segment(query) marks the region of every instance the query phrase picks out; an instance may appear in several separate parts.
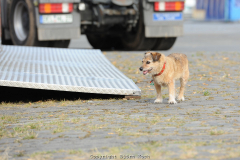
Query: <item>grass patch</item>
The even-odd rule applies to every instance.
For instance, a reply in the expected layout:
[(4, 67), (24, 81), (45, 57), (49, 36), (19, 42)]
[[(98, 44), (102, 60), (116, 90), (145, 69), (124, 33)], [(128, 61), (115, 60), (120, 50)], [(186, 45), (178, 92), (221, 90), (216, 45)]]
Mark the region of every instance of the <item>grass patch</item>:
[(147, 143), (141, 143), (140, 146), (142, 150), (153, 151), (151, 150), (156, 150), (158, 148), (163, 146), (161, 142), (157, 141), (151, 141)]
[(25, 151), (17, 151), (19, 152), (15, 155), (13, 156), (16, 157), (23, 157), (25, 155)]
[(30, 129), (40, 130), (40, 128), (41, 128), (39, 123), (29, 123), (31, 124), (27, 124), (26, 127)]
[(4, 124), (8, 124), (11, 123), (9, 124), (17, 123), (19, 118), (20, 117), (8, 115), (2, 115), (1, 114), (0, 119), (3, 125)]
[(135, 118), (134, 120), (139, 122), (142, 123), (147, 123), (148, 122), (148, 118), (145, 116), (140, 116), (139, 118)]
[(83, 155), (83, 151), (81, 150), (71, 150), (67, 152), (69, 153), (67, 154), (75, 155), (79, 155), (79, 156)]
[(226, 133), (222, 130), (211, 130), (210, 133), (210, 135), (222, 135)]
[(209, 96), (210, 94), (210, 92), (208, 91), (204, 91), (203, 94), (205, 96)]
[(90, 131), (87, 131), (87, 133), (84, 137), (80, 137), (78, 138), (83, 139), (88, 138), (92, 135)]
[(55, 128), (52, 132), (53, 134), (60, 133), (64, 131), (63, 127), (59, 127)]
[(36, 139), (38, 135), (38, 134), (33, 131), (29, 131), (31, 132), (27, 132), (26, 134), (27, 135), (23, 137), (24, 140), (31, 139)]
[(30, 155), (31, 158), (36, 159), (42, 159), (40, 160), (44, 159), (42, 160), (49, 159), (50, 159), (51, 155), (55, 153), (58, 153), (60, 151), (44, 151), (42, 152), (36, 152)]

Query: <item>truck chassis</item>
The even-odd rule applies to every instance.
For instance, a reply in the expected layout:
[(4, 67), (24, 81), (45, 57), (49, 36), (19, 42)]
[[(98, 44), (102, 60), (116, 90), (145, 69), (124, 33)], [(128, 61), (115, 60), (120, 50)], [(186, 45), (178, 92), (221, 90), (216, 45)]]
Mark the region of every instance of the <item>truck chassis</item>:
[(94, 48), (103, 49), (145, 50), (169, 50), (174, 44), (177, 37), (183, 35), (183, 20), (182, 13), (184, 2), (183, 0), (118, 0), (1, 0), (2, 17), (3, 43), (8, 44), (31, 46), (60, 47), (64, 48), (68, 47), (71, 39), (79, 38), (81, 34), (85, 34), (89, 42)]

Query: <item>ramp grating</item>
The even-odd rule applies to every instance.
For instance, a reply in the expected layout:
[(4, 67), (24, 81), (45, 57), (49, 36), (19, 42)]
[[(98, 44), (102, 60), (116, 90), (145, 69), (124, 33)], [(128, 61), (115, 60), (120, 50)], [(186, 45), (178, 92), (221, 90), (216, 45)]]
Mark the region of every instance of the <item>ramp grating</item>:
[(128, 78), (111, 64), (99, 50), (69, 49), (44, 48), (40, 47), (7, 46), (2, 45), (0, 55), (0, 86), (16, 87), (38, 89), (53, 90), (77, 92), (123, 95), (134, 95), (138, 96), (141, 95), (141, 91), (132, 80)]

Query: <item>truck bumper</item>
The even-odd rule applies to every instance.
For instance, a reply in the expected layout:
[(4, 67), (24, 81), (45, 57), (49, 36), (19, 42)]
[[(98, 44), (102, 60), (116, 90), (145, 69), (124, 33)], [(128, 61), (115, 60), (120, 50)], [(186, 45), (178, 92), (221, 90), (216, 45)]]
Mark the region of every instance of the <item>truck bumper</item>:
[(175, 37), (182, 36), (183, 34), (183, 29), (182, 25), (174, 25), (176, 26), (168, 25), (164, 26), (145, 26), (145, 37), (149, 38), (166, 37)]
[(42, 27), (38, 28), (38, 38), (40, 41), (49, 40), (67, 40), (77, 38), (81, 37), (80, 36), (80, 27), (74, 28), (64, 28), (66, 27), (60, 28), (53, 27), (45, 28), (40, 28)]

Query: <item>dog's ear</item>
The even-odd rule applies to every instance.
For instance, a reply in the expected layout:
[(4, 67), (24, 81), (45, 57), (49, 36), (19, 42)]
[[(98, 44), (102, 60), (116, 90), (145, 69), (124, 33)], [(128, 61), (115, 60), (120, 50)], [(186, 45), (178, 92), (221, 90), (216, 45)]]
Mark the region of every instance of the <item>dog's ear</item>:
[(156, 52), (155, 53), (151, 53), (151, 54), (153, 61), (154, 62), (159, 61), (159, 60), (161, 56), (161, 54)]

